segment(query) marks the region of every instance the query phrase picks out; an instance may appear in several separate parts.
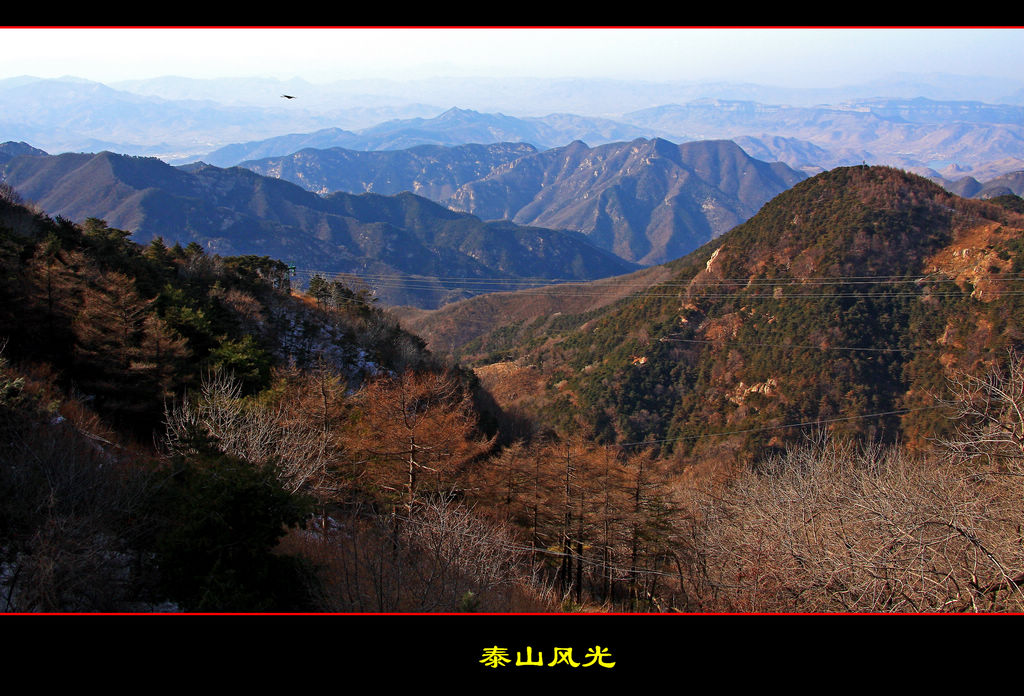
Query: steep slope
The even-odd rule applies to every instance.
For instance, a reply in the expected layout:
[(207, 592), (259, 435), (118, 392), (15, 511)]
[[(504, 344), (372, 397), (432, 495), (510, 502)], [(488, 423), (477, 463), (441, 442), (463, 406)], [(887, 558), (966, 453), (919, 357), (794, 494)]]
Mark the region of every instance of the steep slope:
[[(238, 168), (227, 169), (198, 165), (178, 169), (155, 159), (104, 153), (13, 157), (0, 171), (3, 181), (53, 215), (80, 221), (88, 217), (102, 218), (111, 226), (132, 231), (137, 241), (146, 242), (159, 236), (169, 244), (196, 242), (209, 251), (225, 255), (256, 254), (282, 259), (308, 272), (373, 274), (387, 277), (378, 285), (379, 295), (385, 302), (428, 307), (475, 294), (471, 284), (459, 279), (529, 278), (590, 279), (629, 272), (636, 267), (592, 245), (579, 233), (518, 226), (511, 223), (485, 223), (472, 215), (454, 212), (408, 192), (395, 197), (338, 193), (323, 198), (291, 183)], [(396, 275), (406, 278), (398, 283), (389, 279)], [(407, 276), (427, 276), (425, 282)]]
[(23, 142), (17, 142), (9, 141), (0, 144), (0, 163), (3, 163), (18, 155), (46, 155), (47, 153), (31, 146)]
[[(247, 611), (370, 611), (374, 588), (339, 607), (323, 563), (299, 562), (304, 547), (280, 543), (291, 528), (300, 536), (329, 518), (338, 538), (328, 543), (326, 524), (315, 537), (341, 554), (350, 531), (357, 534), (380, 508), (381, 521), (405, 499), (456, 489), (468, 459), (484, 454), (492, 441), (480, 430), (489, 424), (473, 379), (461, 369), (434, 359), (417, 338), (399, 329), (387, 312), (359, 301), (359, 295), (336, 283), (323, 302), (291, 290), (287, 265), (266, 257), (221, 257), (198, 249), (134, 244), (125, 232), (92, 220), (82, 225), (48, 217), (0, 196), (0, 492), (0, 604), (5, 612)], [(383, 454), (414, 439), (418, 448), (415, 464), (425, 471), (414, 489), (402, 486), (412, 463)], [(388, 534), (380, 560), (403, 555), (430, 557), (426, 548)], [(421, 610), (435, 610), (439, 589), (429, 583), (428, 600)], [(452, 611), (466, 589), (444, 599)], [(461, 553), (465, 530), (453, 536)]]
[(764, 203), (805, 176), (784, 165), (764, 163), (751, 158), (731, 141), (703, 141), (677, 145), (661, 139), (632, 141), (591, 148), (580, 141), (518, 160), (480, 180), (462, 186), (447, 202), (453, 207), (489, 219), (509, 218), (519, 223), (580, 230), (599, 246), (628, 260), (648, 266), (681, 256), (753, 215)]
[(804, 181), (772, 200), (756, 216), (688, 256), (667, 265), (673, 277), (595, 313), (561, 317), (561, 326), (526, 344), (502, 345), (495, 334), (480, 340), (503, 352), (492, 357), (541, 370), (546, 392), (536, 395), (535, 406), (547, 422), (619, 443), (650, 442), (687, 462), (717, 454), (727, 458), (791, 440), (807, 430), (794, 424), (827, 422), (832, 430), (918, 444), (946, 423), (930, 394), (942, 394), (945, 375), (997, 361), (1006, 347), (1021, 344), (1024, 309), (1018, 290), (1024, 263), (1024, 216), (990, 203), (959, 198), (923, 178), (884, 167), (853, 167), (833, 170)]
[(269, 386), (272, 368), (310, 369), (323, 364), (355, 384), (383, 370), (436, 364), (419, 339), (398, 329), (386, 311), (358, 302), (329, 307), (293, 292), (286, 264), (263, 256), (224, 257), (208, 254), (197, 248), (168, 247), (156, 240), (145, 247), (128, 240), (128, 233), (94, 220), (80, 226), (61, 218), (53, 219), (0, 197), (0, 358), (46, 367), (45, 371), (62, 389), (75, 391), (114, 426), (150, 437), (149, 429), (158, 428), (167, 398), (178, 397), (210, 370), (230, 371), (252, 392)]
[(429, 349), (438, 353), (450, 354), (474, 362), (496, 359), (506, 350), (515, 351), (530, 342), (540, 340), (551, 331), (560, 331), (583, 322), (579, 317), (597, 313), (613, 303), (626, 300), (637, 293), (672, 278), (674, 272), (667, 264), (647, 268), (628, 274), (582, 283), (545, 284), (538, 281), (532, 284), (523, 283), (523, 289), (515, 290), (493, 286), (496, 291), (448, 304), (432, 311), (406, 307), (394, 308), (393, 313), (401, 320), (403, 327), (424, 339)]

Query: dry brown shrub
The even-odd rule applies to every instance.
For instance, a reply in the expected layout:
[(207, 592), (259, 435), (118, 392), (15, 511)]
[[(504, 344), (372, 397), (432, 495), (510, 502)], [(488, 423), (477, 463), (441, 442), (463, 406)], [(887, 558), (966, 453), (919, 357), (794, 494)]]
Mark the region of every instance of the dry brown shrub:
[(705, 487), (692, 500), (698, 513), (689, 546), (698, 562), (691, 566), (691, 579), (706, 610), (753, 612), (890, 612), (1021, 611), (1024, 601), (1018, 576), (1024, 564), (1020, 525), (1024, 508), (1018, 479), (989, 476), (992, 472), (957, 461), (914, 458), (897, 448), (869, 447), (820, 439), (744, 471), (720, 492)]
[(524, 559), (525, 554), (506, 527), (483, 519), (463, 504), (440, 498), (418, 503), (411, 516), (398, 521), (391, 515), (353, 514), (331, 519), (328, 525), (307, 531), (293, 531), (282, 543), (281, 550), (307, 558), (318, 571), (320, 607), (326, 612), (506, 612), (547, 611), (551, 606), (533, 584)]

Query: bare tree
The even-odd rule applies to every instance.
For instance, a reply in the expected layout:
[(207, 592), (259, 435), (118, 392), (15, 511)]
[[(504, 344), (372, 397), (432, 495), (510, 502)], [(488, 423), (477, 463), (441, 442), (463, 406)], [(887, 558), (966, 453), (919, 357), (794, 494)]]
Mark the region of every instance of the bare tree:
[(956, 421), (954, 435), (939, 442), (953, 456), (964, 459), (985, 458), (991, 465), (999, 462), (1012, 468), (1019, 476), (1024, 462), (1024, 358), (1015, 350), (1009, 349), (1002, 368), (993, 367), (977, 375), (958, 370), (947, 381), (951, 397), (939, 400), (950, 410), (950, 417)]
[(690, 547), (699, 561), (691, 565), (693, 587), (699, 587), (702, 608), (719, 611), (788, 611), (907, 612), (1022, 610), (1024, 598), (1016, 578), (1024, 563), (1019, 524), (1024, 510), (1019, 492), (1002, 480), (986, 478), (960, 460), (913, 458), (902, 450), (820, 439), (742, 472), (723, 489), (704, 488), (696, 497), (694, 532)]
[(521, 607), (536, 611), (548, 608), (531, 586), (526, 549), (517, 543), (509, 526), (483, 517), (467, 505), (444, 495), (422, 499), (396, 530), (389, 515), (350, 514), (339, 517), (326, 535), (295, 530), (286, 542), (287, 549), (311, 559), (322, 569), (320, 587), (322, 607), (328, 611), (513, 611)]
[[(220, 451), (256, 464), (272, 464), (279, 479), (289, 492), (307, 492), (322, 500), (340, 487), (338, 469), (343, 459), (341, 442), (331, 436), (330, 413), (320, 413), (317, 418), (303, 418), (293, 403), (258, 401), (243, 398), (241, 382), (227, 373), (214, 371), (205, 375), (197, 394), (168, 405), (165, 410), (166, 444), (169, 450), (186, 453), (197, 449), (196, 437), (200, 437)], [(329, 400), (328, 392), (339, 385), (322, 374), (321, 391), (305, 390), (310, 397)]]

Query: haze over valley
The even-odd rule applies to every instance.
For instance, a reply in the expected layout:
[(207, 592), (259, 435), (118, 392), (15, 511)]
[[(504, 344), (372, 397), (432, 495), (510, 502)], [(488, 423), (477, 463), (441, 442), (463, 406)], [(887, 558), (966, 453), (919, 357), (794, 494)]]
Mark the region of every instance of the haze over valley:
[[(969, 198), (1020, 192), (1019, 172), (1024, 170), (1024, 102), (1020, 86), (1006, 80), (969, 80), (948, 76), (903, 76), (849, 87), (784, 89), (738, 83), (636, 83), (591, 79), (492, 80), (490, 90), (474, 79), (308, 82), (302, 80), (161, 78), (104, 84), (80, 78), (8, 78), (0, 83), (5, 143), (0, 150), (4, 181), (49, 212), (80, 221), (92, 216), (131, 230), (138, 240), (197, 241), (223, 253), (274, 253), (311, 272), (438, 275), (436, 261), (371, 258), (314, 232), (314, 240), (299, 242), (311, 223), (285, 222), (274, 207), (257, 212), (236, 198), (228, 205), (210, 190), (188, 193), (190, 223), (178, 224), (184, 213), (156, 212), (154, 198), (176, 197), (182, 181), (221, 169), (220, 180), (255, 181), (230, 172), (233, 166), (290, 182), (320, 196), (411, 193), (480, 219), (582, 234), (584, 241), (630, 264), (651, 265), (678, 258), (753, 215), (761, 205), (802, 178), (840, 166), (879, 164), (915, 172)], [(109, 174), (95, 176), (73, 152), (152, 158), (146, 180), (111, 183)], [(377, 286), (384, 302), (429, 307), (468, 295), (464, 289), (428, 290), (418, 296)], [(566, 269), (547, 260), (535, 265), (538, 279), (584, 279), (629, 266)], [(426, 94), (456, 95), (471, 105), (515, 107), (517, 115), (420, 102)], [(947, 99), (956, 84), (963, 93), (995, 95), (997, 102)], [(243, 219), (268, 232), (254, 239), (234, 231)], [(544, 113), (543, 108), (584, 106), (596, 111)], [(789, 105), (750, 101), (750, 96), (793, 100)], [(509, 266), (483, 273), (527, 277)], [(833, 104), (808, 105), (822, 96), (834, 98)], [(465, 268), (451, 275), (474, 276), (482, 272)], [(49, 155), (34, 161), (24, 155)]]

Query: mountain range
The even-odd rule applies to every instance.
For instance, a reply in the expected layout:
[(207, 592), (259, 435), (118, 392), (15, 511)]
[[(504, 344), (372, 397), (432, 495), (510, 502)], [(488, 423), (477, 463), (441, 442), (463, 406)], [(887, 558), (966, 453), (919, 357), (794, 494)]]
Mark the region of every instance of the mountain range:
[[(969, 175), (984, 180), (1024, 168), (1020, 87), (1005, 81), (965, 80), (952, 76), (903, 77), (899, 80), (823, 90), (788, 90), (754, 85), (521, 80), (478, 82), (467, 80), (343, 82), (319, 85), (304, 82), (249, 79), (200, 81), (171, 77), (106, 85), (76, 78), (44, 79), (25, 77), (0, 80), (0, 139), (26, 142), (49, 152), (106, 150), (159, 157), (176, 164), (199, 159), (222, 167), (255, 158), (286, 155), (308, 145), (354, 149), (401, 149), (421, 144), (455, 145), (501, 141), (524, 142), (543, 150), (581, 140), (593, 146), (643, 137), (683, 142), (701, 139), (746, 139), (740, 144), (760, 160), (781, 161), (808, 174), (852, 164), (885, 164), (952, 179)], [(299, 95), (293, 100), (280, 100), (281, 92)]]
[[(171, 243), (196, 241), (213, 252), (269, 254), (311, 272), (372, 275), (383, 301), (429, 308), (486, 290), (513, 288), (496, 283), (467, 290), (468, 280), (580, 280), (611, 276), (681, 257), (754, 215), (763, 204), (806, 177), (785, 164), (757, 161), (732, 141), (699, 141), (677, 145), (663, 139), (639, 140), (592, 147), (580, 142), (543, 151), (524, 143), (416, 147), (388, 152), (306, 148), (289, 156), (246, 162), (245, 167), (224, 169), (201, 163), (172, 166), (160, 160), (109, 153), (49, 155), (25, 143), (0, 144), (0, 179), (48, 212), (78, 221), (94, 216), (133, 233), (140, 242), (159, 236)], [(952, 182), (933, 177), (951, 191), (980, 198), (1022, 191), (1019, 172), (984, 183), (968, 178)], [(487, 235), (503, 240), (500, 252), (490, 248)], [(462, 231), (454, 236), (438, 231), (454, 225)]]
[(946, 180), (940, 177), (930, 177), (949, 191), (965, 197), (976, 198), (990, 198), (1008, 195), (1014, 195), (1019, 196), (1024, 195), (1024, 171), (1014, 171), (983, 182), (973, 177), (965, 177), (952, 181)]
[(456, 146), (468, 143), (485, 144), (508, 142), (524, 144), (540, 149), (555, 147), (573, 140), (584, 140), (596, 143), (608, 143), (640, 137), (652, 131), (601, 118), (589, 118), (568, 114), (553, 114), (542, 117), (512, 117), (502, 114), (480, 113), (469, 109), (451, 108), (431, 118), (395, 119), (361, 130), (357, 133), (334, 128), (321, 130), (307, 134), (291, 134), (263, 140), (229, 145), (203, 156), (203, 160), (219, 166), (237, 165), (243, 161), (291, 154), (301, 149), (312, 147), (320, 149), (338, 147), (354, 150), (375, 151), (401, 150), (422, 145)]
[(396, 194), (406, 190), (442, 203), (464, 184), (483, 178), (501, 166), (539, 151), (527, 143), (498, 142), (485, 145), (471, 144), (450, 146), (420, 145), (400, 150), (380, 151), (355, 150), (338, 147), (307, 145), (286, 155), (244, 161), (237, 165), (262, 175), (287, 180), (315, 193), (326, 194), (334, 192)]
[[(949, 99), (957, 80), (935, 80), (927, 98), (909, 98), (893, 85), (799, 92), (747, 86), (565, 81), (286, 82), (154, 80), (115, 84), (25, 78), (0, 81), (0, 459), (0, 528), (0, 596), (8, 611), (640, 611), (1020, 611), (1022, 582), (1020, 432), (1005, 435), (1010, 409), (1019, 407), (1024, 321), (1024, 94), (1015, 83), (978, 82), (974, 98)], [(469, 83), (479, 101), (452, 109), (451, 93)]]
[[(305, 149), (289, 157), (247, 163), (247, 168), (221, 168), (199, 163), (174, 167), (160, 160), (109, 153), (42, 155), (22, 144), (11, 144), (0, 178), (49, 213), (80, 221), (92, 216), (134, 233), (143, 242), (160, 235), (168, 242), (197, 242), (215, 253), (267, 253), (308, 269), (336, 272), (478, 278), (501, 276), (577, 280), (615, 275), (680, 256), (751, 216), (762, 204), (804, 177), (785, 165), (760, 162), (729, 141), (709, 141), (676, 145), (665, 140), (639, 140), (590, 148), (582, 142), (542, 151), (520, 143), (449, 147), (427, 146), (384, 152)], [(426, 299), (392, 287), (381, 297), (425, 307), (459, 295), (430, 281)], [(457, 219), (478, 230), (471, 239), (437, 236), (439, 220)], [(517, 236), (521, 249), (492, 249), (482, 232)], [(408, 209), (403, 215), (378, 216), (382, 207)], [(394, 237), (378, 240), (382, 223)], [(459, 258), (430, 258), (455, 251)], [(377, 201), (374, 205), (347, 203), (354, 200)], [(440, 206), (417, 198), (433, 198)], [(372, 225), (373, 235), (360, 231)]]
[(240, 165), (264, 175), (281, 177), (322, 193), (335, 191), (392, 193), (406, 189), (487, 220), (508, 219), (520, 224), (581, 231), (596, 245), (630, 262), (648, 265), (678, 257), (753, 215), (764, 203), (805, 176), (783, 164), (756, 161), (730, 141), (704, 141), (677, 145), (661, 139), (637, 140), (592, 147), (578, 140), (566, 146), (539, 151), (529, 146), (506, 143), (489, 146), (421, 147), (389, 152), (359, 152), (335, 148), (326, 150), (304, 149), (290, 156), (245, 162)]
[(336, 147), (366, 150), (400, 149), (420, 144), (488, 143), (503, 140), (529, 143), (541, 149), (558, 147), (577, 139), (594, 146), (639, 138), (660, 138), (676, 141), (727, 139), (735, 140), (762, 160), (782, 162), (809, 174), (840, 166), (868, 163), (902, 167), (924, 175), (993, 177), (1024, 167), (1024, 106), (936, 100), (916, 99), (866, 99), (830, 105), (794, 106), (734, 100), (706, 99), (680, 104), (665, 104), (601, 119), (562, 114), (539, 117), (517, 117), (452, 108), (432, 118), (397, 119), (357, 132), (327, 130), (238, 144), (209, 153), (202, 159), (220, 165), (237, 164), (244, 160), (290, 154), (303, 146)]
[(449, 198), (448, 205), (488, 219), (507, 218), (518, 223), (581, 230), (597, 245), (625, 259), (645, 265), (660, 263), (679, 257), (750, 217), (766, 202), (805, 177), (784, 164), (756, 161), (731, 141), (701, 141), (677, 145), (661, 138), (613, 144), (591, 148), (579, 142), (526, 157), (504, 166), (484, 178), (461, 187)]
[(469, 214), (456, 212), (411, 193), (390, 196), (338, 193), (323, 197), (290, 183), (239, 168), (223, 169), (207, 165), (173, 167), (160, 160), (103, 152), (96, 154), (30, 155), (13, 157), (2, 168), (1, 180), (48, 213), (76, 221), (99, 217), (115, 228), (127, 230), (142, 244), (160, 236), (167, 244), (197, 242), (209, 252), (225, 255), (268, 255), (301, 268), (304, 273), (379, 275), (378, 296), (387, 303), (431, 306), (472, 293), (473, 283), (490, 279), (580, 279), (604, 277), (634, 270), (636, 266), (592, 245), (580, 233), (523, 226), (507, 222), (486, 223)]
[(971, 100), (993, 103), (1024, 105), (1024, 93), (1018, 80), (1002, 78), (934, 73), (930, 74), (899, 74), (858, 84), (835, 84), (824, 87), (792, 87), (748, 82), (577, 78), (499, 77), (447, 77), (398, 79), (352, 79), (327, 82), (300, 79), (244, 78), (197, 79), (173, 76), (112, 82), (110, 87), (135, 94), (169, 100), (215, 101), (234, 106), (260, 106), (283, 92), (299, 96), (305, 108), (315, 111), (344, 110), (347, 114), (364, 111), (361, 128), (383, 120), (379, 115), (398, 104), (428, 107), (421, 115), (436, 113), (436, 104), (460, 104), (482, 111), (499, 111), (513, 116), (565, 112), (611, 115), (639, 110), (657, 104), (690, 102), (702, 99), (739, 100), (810, 107), (818, 105), (881, 97), (900, 99), (923, 97), (936, 101)]
[[(1024, 267), (1024, 200), (1014, 196), (969, 201), (924, 178), (891, 168), (861, 166), (833, 169), (797, 183), (765, 204), (756, 215), (683, 258), (618, 277), (470, 298), (418, 316), (441, 336), (473, 324), (491, 327), (459, 346), (457, 363), (437, 354), (342, 282), (321, 293), (296, 293), (283, 262), (260, 256), (223, 257), (157, 242), (142, 246), (94, 219), (78, 225), (13, 202), (10, 188), (0, 189), (0, 331), (7, 343), (0, 364), (2, 480), (8, 573), (2, 595), (11, 611), (513, 611), (563, 611), (583, 604), (634, 611), (850, 611), (981, 611), (1019, 611), (1020, 501), (1013, 448), (919, 452), (971, 420), (940, 407), (948, 375), (985, 373), (1024, 341), (1019, 284)], [(99, 153), (82, 164), (113, 200), (129, 180), (140, 186), (179, 173), (171, 200), (197, 193), (237, 208), (241, 198), (293, 215), (310, 192), (239, 169), (171, 168), (159, 161)], [(407, 193), (325, 196), (394, 223), (427, 220), (438, 205)], [(433, 522), (433, 503), (454, 491), (464, 515)], [(55, 170), (70, 158), (15, 153), (8, 166), (34, 161)], [(477, 540), (522, 553), (495, 561), (493, 547), (474, 549)], [(961, 408), (987, 408), (962, 398)]]
[(922, 98), (909, 99), (873, 99), (833, 105), (799, 107), (730, 100), (703, 100), (685, 104), (671, 104), (630, 113), (624, 117), (628, 122), (680, 136), (684, 132), (690, 139), (756, 137), (774, 158), (804, 169), (813, 164), (798, 156), (774, 151), (774, 141), (765, 136), (792, 138), (823, 150), (828, 155), (812, 162), (821, 169), (865, 163), (895, 166), (927, 174), (932, 172), (949, 177), (969, 172), (988, 177), (1024, 167), (1024, 107), (977, 102), (937, 102)]

